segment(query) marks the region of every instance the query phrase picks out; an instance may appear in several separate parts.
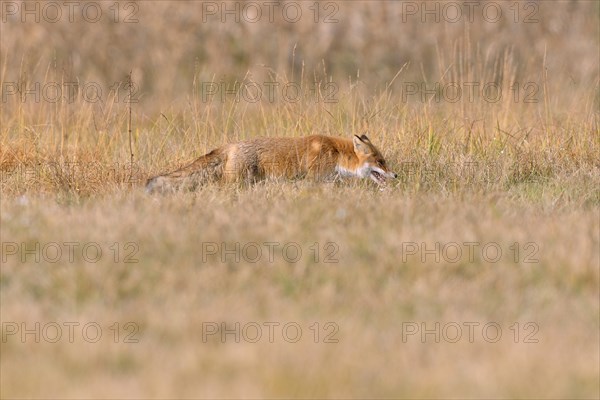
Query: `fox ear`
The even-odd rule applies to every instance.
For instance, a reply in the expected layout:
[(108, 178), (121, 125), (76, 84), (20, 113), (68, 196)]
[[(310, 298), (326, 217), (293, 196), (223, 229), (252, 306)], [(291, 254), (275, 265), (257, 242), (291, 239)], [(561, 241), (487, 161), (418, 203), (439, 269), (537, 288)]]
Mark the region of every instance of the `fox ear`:
[(360, 136), (361, 140), (362, 140), (366, 142), (370, 142), (369, 138), (365, 135), (367, 134), (363, 134), (362, 136), (361, 134), (361, 138)]
[(363, 138), (356, 135), (353, 137), (353, 141), (354, 149), (355, 153), (365, 154), (369, 154), (372, 152), (370, 146), (365, 142)]

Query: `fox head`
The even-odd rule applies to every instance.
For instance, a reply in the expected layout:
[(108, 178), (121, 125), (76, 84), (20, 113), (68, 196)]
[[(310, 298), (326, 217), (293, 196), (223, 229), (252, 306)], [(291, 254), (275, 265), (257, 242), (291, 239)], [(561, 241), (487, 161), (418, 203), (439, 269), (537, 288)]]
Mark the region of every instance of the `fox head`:
[(360, 136), (355, 135), (353, 138), (354, 151), (358, 159), (358, 167), (355, 173), (362, 178), (370, 178), (378, 184), (384, 184), (388, 178), (396, 178), (397, 175), (389, 170), (383, 157), (379, 151), (371, 142), (367, 136), (363, 134)]

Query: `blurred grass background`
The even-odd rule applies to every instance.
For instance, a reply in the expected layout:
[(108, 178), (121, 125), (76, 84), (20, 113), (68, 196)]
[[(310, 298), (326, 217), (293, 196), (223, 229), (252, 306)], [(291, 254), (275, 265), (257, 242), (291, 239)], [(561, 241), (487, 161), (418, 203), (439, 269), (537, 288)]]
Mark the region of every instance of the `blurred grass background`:
[[(117, 174), (104, 167), (103, 174), (122, 180), (135, 168), (141, 178), (174, 167), (225, 142), (255, 135), (305, 135), (311, 133), (345, 135), (365, 130), (392, 153), (390, 158), (412, 162), (423, 148), (429, 157), (445, 153), (462, 163), (464, 158), (503, 154), (501, 159), (487, 159), (488, 163), (504, 164), (506, 159), (550, 157), (574, 165), (595, 160), (598, 147), (598, 35), (598, 2), (582, 1), (536, 2), (481, 2), (460, 9), (460, 18), (455, 17), (453, 2), (364, 2), (276, 3), (270, 21), (268, 5), (249, 2), (152, 2), (92, 3), (103, 7), (99, 22), (92, 23), (82, 17), (83, 6), (74, 7), (72, 23), (65, 8), (58, 22), (52, 22), (52, 9), (39, 2), (40, 23), (33, 22), (36, 15), (23, 15), (23, 5), (15, 12), (3, 13), (0, 81), (3, 87), (1, 168), (11, 176), (16, 164), (84, 163), (87, 168), (119, 164)], [(130, 71), (134, 82), (133, 133), (136, 166), (125, 171), (129, 156), (127, 84)], [(302, 87), (298, 102), (287, 101), (277, 89), (274, 102), (267, 94), (269, 82), (282, 86), (292, 83)], [(262, 92), (259, 101), (246, 101), (241, 91), (256, 83)], [(259, 4), (262, 14), (257, 22), (248, 22), (253, 17), (251, 4)], [(502, 98), (492, 102), (495, 91), (481, 92), (487, 84), (499, 88)], [(291, 22), (290, 4), (301, 9), (299, 21)], [(214, 84), (219, 87), (217, 95), (207, 95), (207, 87)], [(55, 87), (62, 91), (62, 101), (52, 101)], [(99, 87), (102, 100), (94, 101), (93, 87)], [(225, 14), (237, 7), (239, 14)], [(458, 97), (451, 87), (461, 88)], [(468, 93), (474, 86), (475, 98)], [(545, 162), (548, 169), (557, 164)]]
[[(74, 22), (68, 22), (66, 14), (55, 24), (41, 17), (40, 23), (20, 22), (21, 14), (5, 16), (2, 42), (3, 82), (23, 82), (43, 81), (49, 77), (110, 84), (124, 80), (131, 69), (143, 95), (144, 107), (161, 108), (191, 92), (193, 80), (208, 81), (215, 79), (240, 80), (249, 73), (257, 80), (269, 79), (274, 71), (291, 79), (293, 70), (297, 77), (301, 70), (322, 80), (333, 78), (341, 87), (359, 81), (375, 93), (389, 84), (405, 63), (411, 64), (400, 77), (407, 81), (440, 81), (451, 66), (450, 77), (476, 78), (493, 71), (491, 79), (502, 80), (502, 64), (510, 60), (516, 81), (540, 82), (546, 67), (553, 85), (569, 88), (565, 101), (598, 80), (598, 3), (593, 1), (523, 2), (477, 2), (471, 11), (460, 2), (403, 2), (385, 1), (319, 2), (317, 19), (314, 3), (290, 2), (302, 10), (298, 22), (289, 22), (293, 14), (283, 1), (273, 8), (273, 22), (269, 22), (268, 7), (260, 2), (153, 2), (121, 2), (118, 17), (121, 23), (116, 24), (114, 2), (94, 2), (103, 6), (102, 18), (96, 23), (87, 22), (81, 15), (81, 6), (74, 11)], [(262, 14), (257, 22), (250, 22), (251, 10), (247, 4), (259, 4)], [(460, 19), (455, 20), (452, 4), (462, 4)], [(242, 11), (229, 16), (223, 12), (237, 8)], [(501, 14), (496, 23), (494, 16), (498, 9)], [(426, 14), (437, 7), (438, 13)]]

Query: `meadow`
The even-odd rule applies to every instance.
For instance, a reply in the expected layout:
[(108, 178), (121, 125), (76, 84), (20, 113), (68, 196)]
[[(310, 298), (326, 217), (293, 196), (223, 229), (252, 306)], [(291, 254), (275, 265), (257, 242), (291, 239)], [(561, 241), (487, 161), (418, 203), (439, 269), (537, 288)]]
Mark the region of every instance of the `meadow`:
[[(0, 321), (0, 398), (599, 398), (600, 367), (600, 7), (596, 1), (494, 2), (462, 2), (277, 2), (274, 10), (265, 2), (98, 2), (99, 14), (86, 14), (57, 2), (61, 15), (41, 1), (28, 15), (19, 1), (0, 3), (0, 82), (2, 89), (0, 120)], [(257, 136), (351, 135), (366, 132), (399, 177), (382, 189), (368, 181), (321, 183), (304, 180), (204, 186), (194, 192), (149, 196), (142, 189), (148, 177), (176, 168), (222, 144)]]

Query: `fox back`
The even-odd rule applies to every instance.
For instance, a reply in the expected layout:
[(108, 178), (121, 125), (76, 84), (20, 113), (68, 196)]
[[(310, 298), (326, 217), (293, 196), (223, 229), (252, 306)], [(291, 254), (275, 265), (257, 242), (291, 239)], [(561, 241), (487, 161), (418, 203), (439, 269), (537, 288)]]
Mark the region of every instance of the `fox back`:
[(296, 138), (255, 138), (225, 145), (210, 152), (178, 170), (149, 179), (146, 186), (147, 191), (151, 193), (156, 192), (172, 191), (184, 188), (192, 190), (206, 181), (226, 182), (245, 181), (254, 182), (268, 178), (278, 178), (297, 179), (307, 177), (318, 180), (327, 180), (343, 177), (369, 178), (379, 184), (384, 184), (386, 180), (397, 176), (388, 170), (385, 160), (379, 151), (371, 142), (366, 135), (355, 136), (351, 139), (319, 135)]

